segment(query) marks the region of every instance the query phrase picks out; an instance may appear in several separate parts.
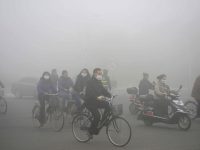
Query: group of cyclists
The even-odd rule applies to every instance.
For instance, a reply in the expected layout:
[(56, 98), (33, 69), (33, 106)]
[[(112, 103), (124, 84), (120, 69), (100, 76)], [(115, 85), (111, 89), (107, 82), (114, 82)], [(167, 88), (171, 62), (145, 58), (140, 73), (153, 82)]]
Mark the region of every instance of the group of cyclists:
[(69, 77), (67, 70), (63, 70), (61, 76), (59, 77), (57, 72), (54, 68), (51, 73), (47, 72), (44, 72), (37, 85), (38, 97), (40, 104), (40, 115), (39, 120), (41, 128), (45, 123), (45, 101), (49, 101), (49, 93), (54, 94), (58, 93), (58, 95), (62, 100), (62, 106), (65, 106), (65, 104), (68, 100), (72, 98), (74, 100), (77, 107), (77, 111), (80, 111), (81, 105), (81, 99), (84, 99), (86, 105), (89, 110), (92, 114), (94, 118), (92, 122), (91, 127), (88, 132), (92, 135), (97, 133), (98, 135), (97, 126), (100, 120), (100, 115), (98, 111), (98, 108), (104, 108), (105, 110), (103, 115), (103, 119), (107, 117), (105, 116), (109, 113), (110, 109), (108, 102), (104, 101), (102, 97), (111, 97), (110, 91), (111, 89), (110, 79), (108, 75), (108, 71), (107, 70), (103, 70), (99, 68), (95, 68), (93, 71), (92, 77), (90, 74), (88, 69), (84, 68), (80, 72), (77, 77), (75, 83), (73, 81), (71, 77)]

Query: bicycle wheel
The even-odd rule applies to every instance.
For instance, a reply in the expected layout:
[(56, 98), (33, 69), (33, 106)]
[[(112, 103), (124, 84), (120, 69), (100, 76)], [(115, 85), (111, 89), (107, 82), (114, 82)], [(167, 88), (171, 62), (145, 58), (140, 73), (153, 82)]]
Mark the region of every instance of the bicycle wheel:
[(7, 103), (5, 99), (6, 98), (1, 97), (0, 100), (0, 114), (6, 114), (7, 110)]
[(115, 118), (111, 119), (106, 129), (106, 133), (110, 142), (114, 145), (118, 147), (122, 147), (128, 144), (131, 138), (132, 134), (131, 128), (128, 122), (128, 121), (121, 117), (113, 117)]
[(32, 110), (32, 118), (33, 126), (38, 128), (39, 126), (40, 128), (39, 116), (40, 118), (40, 106), (39, 105), (35, 105)]
[(62, 130), (64, 126), (64, 116), (63, 112), (59, 109), (55, 109), (52, 114), (52, 123), (54, 131), (58, 132)]
[(91, 125), (91, 121), (87, 115), (83, 114), (78, 114), (80, 115), (75, 116), (72, 123), (72, 131), (74, 136), (77, 141), (82, 142), (84, 143), (89, 141), (90, 140), (90, 136), (88, 132), (88, 130)]

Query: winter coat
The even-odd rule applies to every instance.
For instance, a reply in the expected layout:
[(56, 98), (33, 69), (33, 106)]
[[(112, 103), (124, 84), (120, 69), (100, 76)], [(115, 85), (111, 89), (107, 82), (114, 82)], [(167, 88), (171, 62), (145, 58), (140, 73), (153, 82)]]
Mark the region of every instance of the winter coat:
[(53, 89), (53, 87), (50, 79), (48, 80), (43, 79), (45, 78), (40, 78), (39, 82), (38, 83), (37, 88), (38, 94), (51, 93), (52, 93)]
[(148, 80), (144, 79), (140, 81), (139, 86), (139, 95), (145, 95), (149, 94), (149, 90), (152, 89), (153, 91), (154, 87), (154, 85)]
[(86, 89), (87, 84), (90, 79), (90, 76), (86, 76), (86, 77), (81, 76), (81, 75), (80, 73), (77, 77), (74, 87), (74, 90), (79, 93), (84, 91), (85, 87)]
[(101, 96), (110, 97), (111, 97), (111, 94), (103, 87), (102, 82), (98, 80), (94, 77), (92, 77), (88, 82), (87, 86), (86, 91), (85, 101), (89, 103), (95, 103), (97, 101), (97, 97)]

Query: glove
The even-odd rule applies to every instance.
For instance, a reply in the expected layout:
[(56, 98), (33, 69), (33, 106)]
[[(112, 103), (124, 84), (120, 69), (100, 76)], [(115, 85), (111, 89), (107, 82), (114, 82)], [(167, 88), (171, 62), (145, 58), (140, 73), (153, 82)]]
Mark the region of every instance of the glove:
[(100, 96), (96, 98), (99, 100), (105, 100), (105, 97), (104, 96)]

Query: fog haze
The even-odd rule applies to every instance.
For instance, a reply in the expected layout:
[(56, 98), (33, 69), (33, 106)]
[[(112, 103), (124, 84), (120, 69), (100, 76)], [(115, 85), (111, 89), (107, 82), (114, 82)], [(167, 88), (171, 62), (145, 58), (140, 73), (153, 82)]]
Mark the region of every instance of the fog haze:
[(196, 0), (165, 0), (161, 1), (157, 0), (142, 0), (138, 1), (126, 0), (103, 0), (99, 1), (91, 0), (75, 0), (71, 1), (67, 0), (0, 0), (0, 80), (9, 83), (15, 81), (24, 76), (31, 76), (40, 77), (43, 71), (57, 68), (59, 75), (63, 69), (67, 69), (70, 75), (74, 77), (79, 73), (82, 68), (89, 68), (91, 72), (94, 67), (100, 67), (109, 69), (111, 78), (118, 81), (119, 86), (129, 86), (138, 84), (143, 72), (149, 72), (151, 80), (155, 80), (157, 75), (164, 73), (168, 75), (168, 81), (170, 85), (175, 86), (182, 84), (187, 88), (190, 88), (196, 76), (200, 74), (199, 64), (200, 44), (200, 1)]

